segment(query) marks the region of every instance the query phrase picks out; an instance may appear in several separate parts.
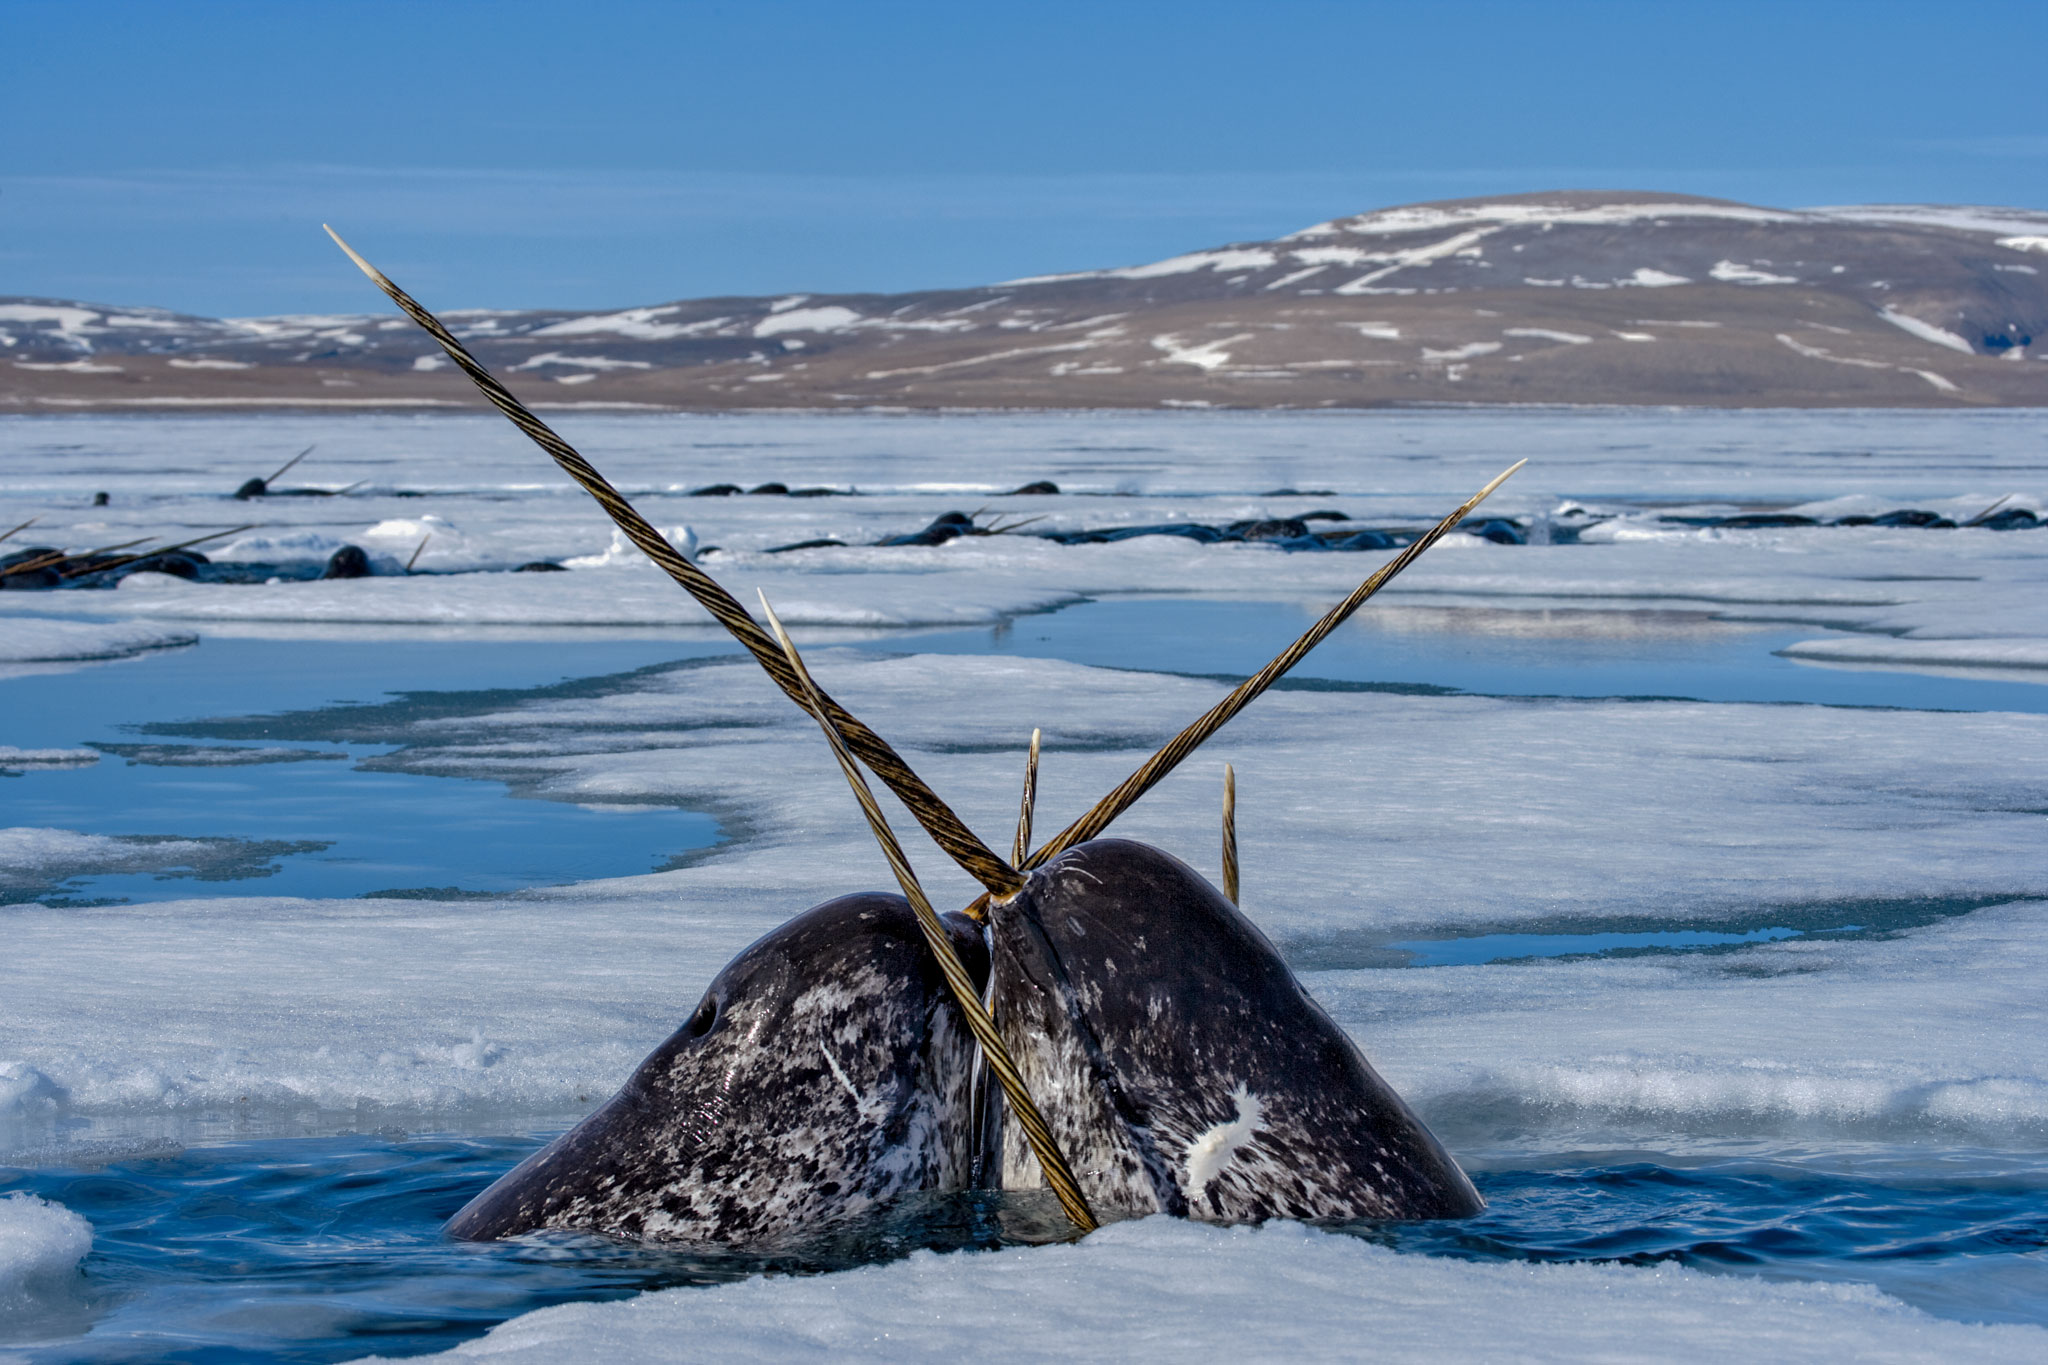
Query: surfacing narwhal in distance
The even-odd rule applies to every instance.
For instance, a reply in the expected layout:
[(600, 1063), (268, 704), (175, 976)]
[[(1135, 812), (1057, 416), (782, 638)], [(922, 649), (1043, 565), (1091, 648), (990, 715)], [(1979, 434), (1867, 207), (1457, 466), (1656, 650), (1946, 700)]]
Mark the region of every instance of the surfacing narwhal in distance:
[[(1050, 1188), (1081, 1232), (1107, 1217), (1163, 1212), (1211, 1221), (1420, 1219), (1471, 1216), (1484, 1202), (1451, 1157), (1295, 979), (1269, 941), (1235, 906), (1235, 856), (1226, 821), (1226, 896), (1174, 857), (1139, 843), (1098, 837), (1117, 817), (1519, 469), (1515, 464), (1372, 575), (1273, 661), (1181, 732), (1071, 826), (1032, 850), (1030, 780), (1011, 860), (984, 845), (885, 741), (820, 690), (769, 609), (773, 637), (717, 582), (668, 544), (585, 459), (506, 390), (439, 321), (335, 236), (337, 244), (404, 312), (431, 334), (489, 400), (588, 490), (631, 540), (705, 607), (824, 730), (904, 894), (846, 896), (804, 913), (751, 946), (721, 973), (688, 1023), (644, 1061), (621, 1091), (570, 1132), (508, 1173), (449, 1221), (451, 1235), (485, 1240), (556, 1228), (638, 1238), (759, 1246), (798, 1240), (913, 1191)], [(859, 772), (863, 765), (893, 791), (936, 843), (989, 893), (961, 915), (935, 913)]]

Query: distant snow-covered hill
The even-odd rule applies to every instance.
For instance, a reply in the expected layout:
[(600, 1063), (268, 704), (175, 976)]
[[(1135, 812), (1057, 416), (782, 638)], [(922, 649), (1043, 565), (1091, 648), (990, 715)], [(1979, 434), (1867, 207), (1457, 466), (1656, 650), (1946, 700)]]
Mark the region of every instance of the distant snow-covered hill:
[[(977, 288), (898, 294), (695, 299), (607, 312), (448, 309), (441, 314), (486, 363), (535, 401), (603, 407), (1348, 407), (1424, 401), (1731, 405), (2048, 405), (2048, 352), (2034, 346), (2048, 324), (2048, 213), (2003, 208), (1902, 205), (1783, 210), (1670, 194), (1573, 191), (1396, 207), (1320, 223), (1272, 241), (1236, 243), (1146, 264), (1030, 278)], [(475, 397), (424, 335), (394, 312), (222, 320), (48, 299), (0, 298), (0, 411), (219, 406), (471, 406)]]

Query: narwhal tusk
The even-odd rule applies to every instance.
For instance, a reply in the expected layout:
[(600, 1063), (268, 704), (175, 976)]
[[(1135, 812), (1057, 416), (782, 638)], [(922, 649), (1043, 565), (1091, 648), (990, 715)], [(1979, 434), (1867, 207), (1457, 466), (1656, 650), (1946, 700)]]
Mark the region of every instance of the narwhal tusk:
[[(783, 653), (729, 592), (671, 546), (585, 458), (529, 410), (466, 350), (439, 320), (363, 258), (330, 227), (322, 225), (338, 246), (400, 309), (431, 336), (493, 404), (589, 493), (636, 546), (676, 581), (747, 649), (789, 697), (805, 706), (800, 683)], [(1019, 873), (978, 839), (887, 743), (827, 695), (819, 694), (824, 708), (854, 754), (901, 800), (929, 835), (964, 870), (997, 895), (1011, 895), (1023, 884)]]
[[(251, 523), (211, 533), (173, 544), (151, 547), (137, 553), (125, 555), (111, 561), (78, 569), (59, 570), (62, 576), (68, 578), (101, 572), (155, 556), (170, 553), (255, 528), (258, 524)], [(141, 541), (127, 543), (133, 546)]]
[(1040, 730), (1034, 727), (1030, 742), (1018, 823), (1013, 849), (1013, 864), (1022, 865), (1028, 856), (1035, 803), (1041, 736)]
[(269, 477), (263, 481), (266, 487), (287, 473), (315, 449), (316, 445), (309, 445)]
[(2002, 506), (2013, 498), (2016, 494), (2008, 493), (1995, 501), (1970, 519), (1959, 523), (1961, 527), (1967, 528), (1976, 526), (1987, 520)]
[(1047, 1180), (1071, 1221), (1085, 1234), (1098, 1226), (1066, 1161), (1027, 1088), (973, 982), (948, 939), (947, 934), (840, 733), (828, 715), (822, 697), (796, 649), (763, 593), (760, 600), (770, 627), (800, 685), (803, 700), (822, 729), (874, 835), (918, 921), (920, 928), (991, 1068), (996, 1075)]
[(1227, 697), (1168, 742), (1129, 777), (1069, 827), (1032, 853), (1022, 866), (1033, 869), (1077, 844), (1094, 838), (1206, 740), (1281, 677), (1385, 585), (1446, 534), (1525, 463), (1526, 459), (1517, 461), (1429, 531), (1378, 570), (1264, 668), (1233, 690)]
[(1224, 893), (1233, 905), (1240, 904), (1240, 876), (1235, 816), (1236, 790), (1234, 767), (1227, 762), (1224, 767), (1224, 780), (1222, 814), (1222, 872)]
[(72, 559), (86, 559), (143, 544), (153, 537), (146, 536), (131, 541), (84, 551), (74, 555), (61, 550), (53, 550), (35, 558), (24, 560), (0, 570), (0, 577), (26, 573), (39, 569), (55, 566)]

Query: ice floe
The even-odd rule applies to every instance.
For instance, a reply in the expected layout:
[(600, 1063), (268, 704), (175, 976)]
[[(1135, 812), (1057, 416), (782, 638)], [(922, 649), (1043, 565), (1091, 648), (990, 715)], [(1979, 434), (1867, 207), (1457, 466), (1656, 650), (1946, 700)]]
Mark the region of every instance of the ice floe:
[(807, 1278), (757, 1278), (725, 1286), (668, 1290), (619, 1303), (566, 1305), (527, 1314), (436, 1359), (549, 1362), (572, 1356), (625, 1362), (661, 1360), (746, 1361), (775, 1358), (940, 1363), (988, 1353), (1025, 1361), (1179, 1361), (1215, 1356), (1313, 1361), (1391, 1360), (1494, 1359), (1567, 1362), (1750, 1357), (1786, 1361), (2032, 1360), (2048, 1349), (2048, 1330), (2017, 1325), (1977, 1326), (1936, 1320), (1863, 1285), (1778, 1284), (1665, 1266), (1480, 1264), (1404, 1254), (1290, 1223), (1227, 1230), (1156, 1218), (1105, 1228), (1079, 1244), (942, 1255), (920, 1251), (902, 1262)]
[[(9, 1341), (18, 1340), (18, 1328), (35, 1329), (37, 1319), (54, 1307), (69, 1306), (79, 1282), (79, 1265), (91, 1250), (93, 1238), (91, 1223), (68, 1208), (27, 1194), (18, 1193), (0, 1197), (0, 1330)], [(0, 1095), (4, 1095), (9, 1081), (0, 1073)]]
[(112, 873), (149, 873), (161, 878), (192, 877), (205, 882), (256, 874), (278, 856), (316, 850), (324, 845), (281, 841), (136, 835), (110, 836), (53, 828), (19, 827), (0, 829), (0, 902), (24, 902), (74, 877)]
[(1984, 669), (2048, 669), (2048, 638), (1946, 640), (1869, 636), (1796, 642), (1779, 651), (1789, 657), (1824, 662), (1855, 664), (1881, 664)]
[(99, 753), (90, 749), (48, 748), (29, 749), (7, 745), (0, 745), (0, 772), (88, 766), (98, 761)]
[(0, 664), (85, 661), (122, 658), (150, 651), (193, 644), (197, 638), (193, 633), (134, 621), (80, 621), (19, 616), (0, 617)]

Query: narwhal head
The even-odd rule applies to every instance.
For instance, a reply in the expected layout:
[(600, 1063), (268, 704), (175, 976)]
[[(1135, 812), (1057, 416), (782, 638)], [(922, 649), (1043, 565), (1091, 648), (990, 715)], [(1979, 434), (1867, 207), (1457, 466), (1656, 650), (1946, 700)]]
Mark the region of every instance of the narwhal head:
[[(793, 1239), (863, 1214), (909, 1191), (964, 1188), (971, 1173), (973, 1045), (907, 901), (896, 895), (862, 894), (831, 900), (790, 920), (745, 950), (718, 975), (686, 1022), (645, 1060), (618, 1093), (576, 1127), (492, 1185), (448, 1221), (451, 1236), (487, 1240), (558, 1228), (644, 1239), (758, 1245)], [(961, 960), (985, 982), (988, 962), (980, 931), (962, 916), (946, 915), (947, 934)]]
[[(1275, 1217), (1328, 1221), (1464, 1217), (1484, 1206), (1466, 1176), (1342, 1030), (1307, 994), (1265, 935), (1222, 893), (1176, 857), (1140, 842), (1104, 838), (1076, 845), (1034, 871), (1021, 895), (991, 906), (994, 974), (990, 995), (1011, 1052), (1046, 1114), (1092, 1207), (1128, 1214), (1162, 1212), (1233, 1224)], [(1041, 1181), (1034, 1158), (1013, 1134), (1004, 1135), (1003, 1187), (1033, 1187)]]

